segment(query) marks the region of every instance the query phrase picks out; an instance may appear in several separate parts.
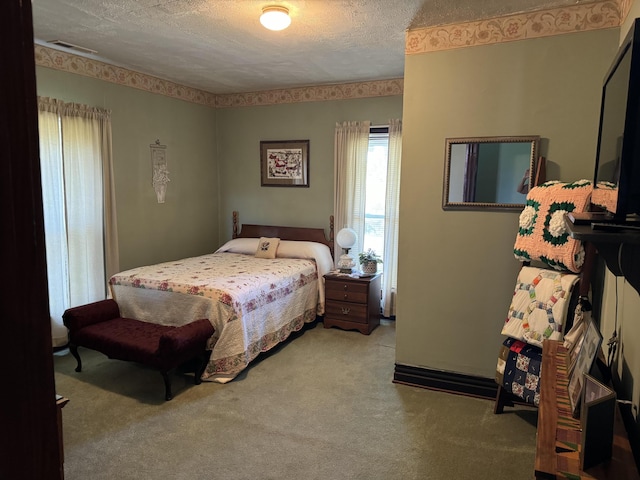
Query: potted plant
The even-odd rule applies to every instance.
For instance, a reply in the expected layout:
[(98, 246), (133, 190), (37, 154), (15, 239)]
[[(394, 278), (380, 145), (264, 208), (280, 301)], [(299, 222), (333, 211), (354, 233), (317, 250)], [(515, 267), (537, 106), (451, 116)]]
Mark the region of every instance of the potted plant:
[(369, 249), (365, 252), (359, 253), (359, 261), (362, 267), (363, 273), (371, 274), (375, 274), (377, 271), (377, 264), (382, 262), (382, 258), (378, 256), (374, 250)]

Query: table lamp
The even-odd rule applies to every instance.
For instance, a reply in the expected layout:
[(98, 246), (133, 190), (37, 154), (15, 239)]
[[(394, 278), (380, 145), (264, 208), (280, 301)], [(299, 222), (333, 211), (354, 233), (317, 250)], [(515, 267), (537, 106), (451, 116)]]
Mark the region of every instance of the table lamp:
[(343, 252), (338, 261), (337, 265), (341, 273), (352, 274), (355, 263), (352, 258), (348, 253), (351, 248), (357, 244), (357, 234), (353, 229), (346, 227), (337, 232), (336, 240), (338, 245), (342, 248)]

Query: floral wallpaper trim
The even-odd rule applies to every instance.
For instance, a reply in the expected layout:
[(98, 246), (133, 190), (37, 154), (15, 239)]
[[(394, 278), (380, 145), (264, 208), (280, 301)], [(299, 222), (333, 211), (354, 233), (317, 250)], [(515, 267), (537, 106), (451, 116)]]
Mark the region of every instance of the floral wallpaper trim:
[(281, 104), (318, 101), (354, 99), (359, 98), (403, 95), (403, 78), (396, 79), (354, 83), (312, 86), (256, 92), (217, 95), (216, 104), (217, 108), (248, 106)]
[(36, 65), (86, 76), (101, 80), (179, 99), (211, 107), (215, 107), (215, 95), (207, 92), (148, 75), (137, 72), (121, 67), (112, 65), (96, 60), (87, 58), (35, 44), (35, 61)]
[(228, 94), (215, 94), (178, 84), (173, 82), (73, 54), (35, 44), (35, 59), (36, 65), (90, 77), (101, 80), (195, 103), (215, 108), (266, 105), (315, 101), (334, 100), (397, 95), (403, 95), (403, 78), (397, 79), (343, 84), (314, 86), (246, 93)]
[(621, 14), (621, 19), (620, 23), (622, 24), (626, 19), (631, 9), (634, 0), (618, 0), (619, 7)]
[(621, 14), (622, 8), (628, 8), (629, 0), (609, 0), (592, 3), (512, 15), (468, 23), (430, 27), (407, 31), (405, 39), (405, 55), (416, 54), (474, 46), (494, 44), (513, 41), (551, 36), (568, 33), (615, 27), (619, 27), (623, 18)]

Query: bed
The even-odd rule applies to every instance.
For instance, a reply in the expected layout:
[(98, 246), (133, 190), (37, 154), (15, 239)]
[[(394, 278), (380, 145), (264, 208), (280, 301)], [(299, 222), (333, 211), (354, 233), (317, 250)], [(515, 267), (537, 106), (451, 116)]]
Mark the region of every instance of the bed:
[[(112, 296), (119, 305), (122, 316), (159, 324), (180, 326), (200, 318), (209, 318), (216, 331), (207, 344), (211, 355), (201, 379), (223, 383), (229, 382), (241, 372), (261, 353), (269, 350), (324, 313), (324, 274), (333, 269), (334, 228), (331, 216), (328, 239), (323, 228), (284, 227), (246, 224), (240, 229), (237, 212), (233, 212), (233, 238), (211, 254), (131, 269), (112, 276), (109, 282)], [(274, 258), (258, 258), (258, 248), (269, 244), (276, 245)]]

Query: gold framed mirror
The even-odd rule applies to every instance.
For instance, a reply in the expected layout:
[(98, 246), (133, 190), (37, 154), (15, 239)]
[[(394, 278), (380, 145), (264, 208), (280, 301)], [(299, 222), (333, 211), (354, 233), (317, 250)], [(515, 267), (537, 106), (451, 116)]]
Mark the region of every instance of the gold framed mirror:
[(530, 186), (536, 184), (536, 165), (540, 136), (497, 136), (495, 137), (479, 137), (447, 138), (445, 146), (445, 162), (442, 206), (444, 210), (492, 210), (515, 211), (522, 210)]

